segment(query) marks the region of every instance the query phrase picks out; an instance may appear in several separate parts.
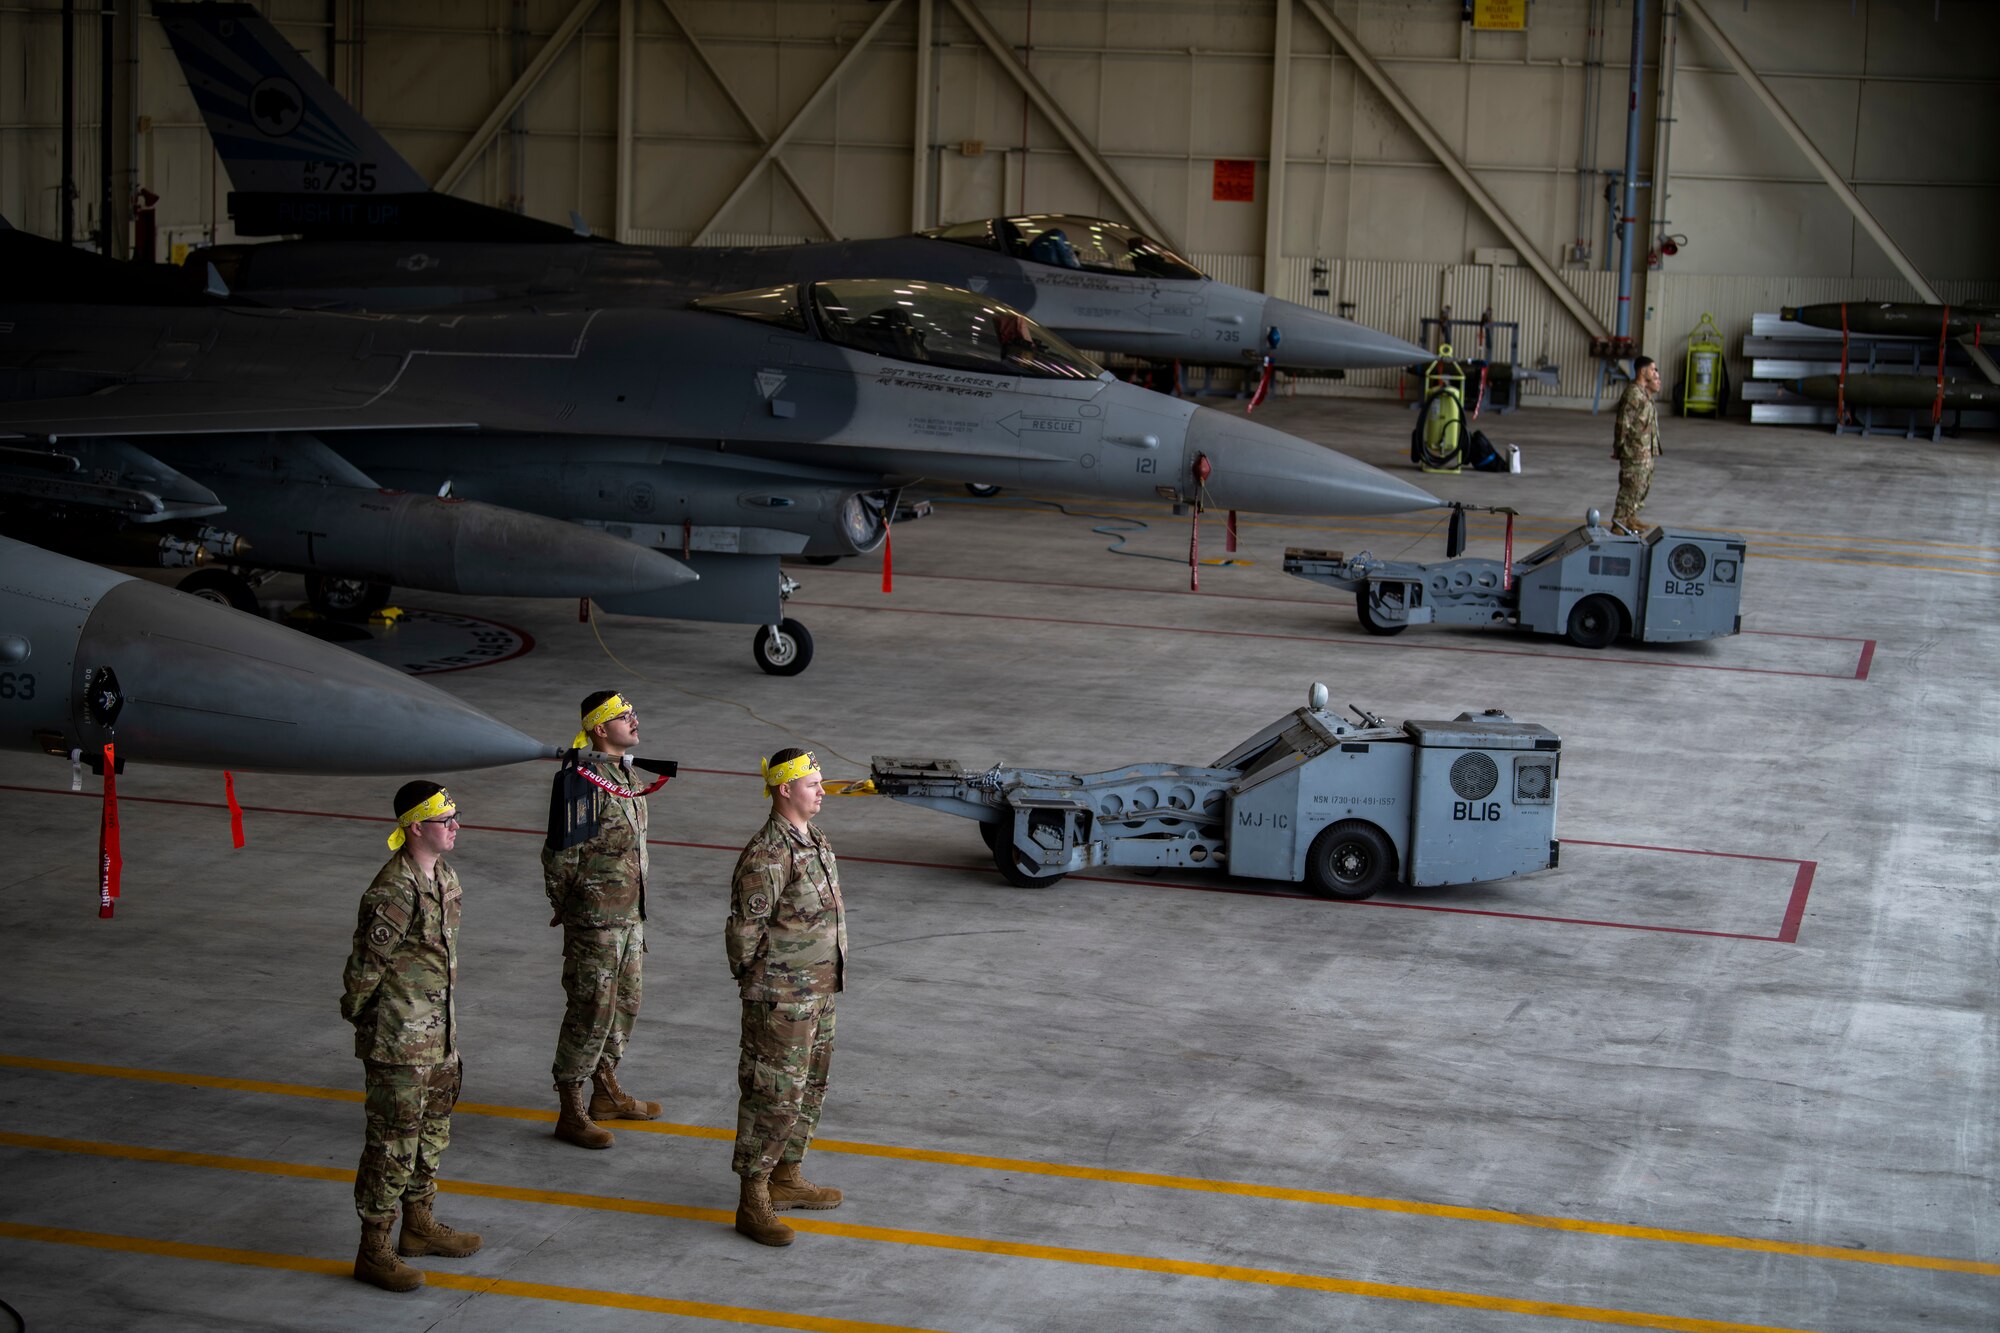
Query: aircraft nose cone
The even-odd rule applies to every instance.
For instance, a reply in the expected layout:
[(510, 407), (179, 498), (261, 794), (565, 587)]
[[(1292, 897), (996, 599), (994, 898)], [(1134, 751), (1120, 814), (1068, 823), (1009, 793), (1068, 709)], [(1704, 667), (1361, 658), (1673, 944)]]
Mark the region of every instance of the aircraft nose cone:
[(1213, 470), (1206, 487), (1212, 504), (1219, 507), (1268, 513), (1319, 516), (1355, 516), (1393, 513), (1436, 507), (1442, 502), (1427, 492), (1370, 465), (1298, 437), (1210, 408), (1197, 408), (1187, 432), (1188, 462), (1205, 453)]
[(1281, 337), (1274, 358), (1282, 369), (1392, 369), (1431, 357), (1422, 347), (1378, 330), (1302, 305), (1273, 297), (1265, 302), (1263, 329), (1278, 328)]

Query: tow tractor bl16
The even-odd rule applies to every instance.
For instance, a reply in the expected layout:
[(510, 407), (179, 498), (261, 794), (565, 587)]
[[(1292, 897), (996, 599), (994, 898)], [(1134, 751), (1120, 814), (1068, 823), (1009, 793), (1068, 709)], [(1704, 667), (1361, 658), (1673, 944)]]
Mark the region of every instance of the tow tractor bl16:
[(1745, 542), (1739, 535), (1657, 527), (1642, 536), (1603, 526), (1594, 508), (1583, 523), (1517, 562), (1512, 559), (1512, 515), (1510, 511), (1504, 560), (1465, 557), (1432, 564), (1380, 560), (1365, 551), (1349, 559), (1340, 552), (1287, 548), (1283, 567), (1288, 573), (1355, 594), (1358, 619), (1372, 635), (1393, 635), (1416, 623), (1521, 627), (1540, 634), (1563, 635), (1580, 648), (1602, 649), (1624, 635), (1645, 643), (1710, 639), (1739, 633)]
[(872, 778), (854, 788), (976, 820), (1003, 877), (1019, 887), (1040, 887), (1092, 867), (1216, 869), (1240, 876), (1298, 882), (1327, 897), (1360, 900), (1394, 884), (1425, 886), (1496, 880), (1556, 866), (1560, 849), (1554, 835), (1561, 740), (1546, 727), (1513, 721), (1498, 710), (1395, 725), (1357, 708), (1355, 723), (1327, 711), (1327, 687), (1315, 683), (1306, 704), (1264, 728), (1208, 766), (1144, 763), (1092, 774), (997, 766), (974, 774), (950, 759), (872, 759)]

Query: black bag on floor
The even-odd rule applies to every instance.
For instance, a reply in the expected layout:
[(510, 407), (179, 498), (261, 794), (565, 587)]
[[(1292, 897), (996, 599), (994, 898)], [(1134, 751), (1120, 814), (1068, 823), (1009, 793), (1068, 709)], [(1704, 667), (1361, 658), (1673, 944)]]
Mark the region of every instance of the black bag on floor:
[(1497, 452), (1484, 432), (1475, 430), (1471, 433), (1467, 454), (1466, 465), (1476, 470), (1484, 472), (1505, 472), (1509, 470), (1508, 460)]

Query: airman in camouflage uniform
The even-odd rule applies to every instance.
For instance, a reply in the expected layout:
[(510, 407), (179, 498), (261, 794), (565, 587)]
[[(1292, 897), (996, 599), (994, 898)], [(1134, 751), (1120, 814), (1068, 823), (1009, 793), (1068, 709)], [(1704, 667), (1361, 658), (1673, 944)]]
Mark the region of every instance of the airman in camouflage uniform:
[(1613, 455), (1619, 462), (1619, 484), (1612, 521), (1636, 533), (1645, 529), (1637, 519), (1649, 493), (1655, 458), (1661, 454), (1659, 428), (1654, 398), (1660, 387), (1660, 372), (1652, 358), (1640, 357), (1635, 360), (1634, 378), (1626, 387), (1617, 407)]
[[(610, 1148), (614, 1136), (593, 1121), (614, 1118), (652, 1120), (661, 1114), (661, 1104), (627, 1095), (615, 1076), (641, 1005), (647, 882), (650, 861), (647, 843), (648, 808), (627, 765), (600, 763), (589, 768), (599, 780), (594, 796), (597, 834), (574, 847), (542, 853), (545, 887), (553, 912), (550, 924), (563, 926), (563, 985), (567, 1000), (551, 1074), (562, 1110), (555, 1131), (556, 1138), (587, 1148)], [(638, 741), (636, 714), (617, 694), (600, 691), (582, 701), (584, 725), (573, 745), (622, 758)], [(583, 1080), (592, 1079), (593, 1090), (586, 1106)]]
[[(363, 1228), (353, 1276), (391, 1291), (408, 1291), (422, 1284), (422, 1272), (401, 1263), (398, 1255), (464, 1257), (480, 1249), (481, 1237), (442, 1225), (431, 1215), (439, 1158), (449, 1143), (450, 1115), (463, 1079), (455, 1015), (457, 949), (462, 891), (457, 877), (442, 857), (457, 841), (456, 807), (439, 783), (412, 781), (395, 794), (397, 827), (389, 842), (396, 850), (361, 899), (352, 953), (345, 966), (341, 1015), (356, 1027), (356, 1056), (364, 1061), (366, 1144), (355, 1177), (355, 1203)], [(388, 1235), (400, 1202), (404, 1222), (393, 1250)]]
[(737, 1132), (732, 1164), (742, 1183), (735, 1229), (765, 1245), (788, 1245), (796, 1234), (774, 1215), (788, 1208), (829, 1209), (842, 1202), (840, 1190), (812, 1185), (800, 1170), (819, 1118), (828, 1080), (834, 1036), (834, 995), (844, 988), (845, 918), (834, 853), (825, 834), (810, 822), (823, 800), (820, 773), (810, 753), (787, 748), (763, 765), (772, 814), (744, 849), (736, 865), (725, 942), (730, 969), (739, 984), (742, 1006)]

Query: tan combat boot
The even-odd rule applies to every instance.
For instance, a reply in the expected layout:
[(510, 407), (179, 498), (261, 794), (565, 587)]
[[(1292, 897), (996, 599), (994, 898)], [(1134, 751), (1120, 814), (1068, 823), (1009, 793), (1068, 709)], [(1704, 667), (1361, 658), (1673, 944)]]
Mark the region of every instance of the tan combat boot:
[(422, 1272), (402, 1263), (391, 1244), (390, 1229), (393, 1218), (364, 1219), (359, 1247), (353, 1270), (356, 1279), (392, 1292), (408, 1292), (421, 1286), (424, 1280)]
[(614, 1065), (607, 1061), (600, 1064), (593, 1077), (594, 1091), (589, 1103), (589, 1113), (593, 1119), (607, 1119), (618, 1118), (640, 1120), (656, 1120), (661, 1112), (661, 1103), (638, 1099), (626, 1093), (617, 1082)]
[(769, 1191), (769, 1182), (765, 1179), (745, 1177), (741, 1180), (740, 1200), (735, 1219), (735, 1231), (763, 1245), (778, 1247), (790, 1245), (797, 1234), (775, 1216)]
[(561, 1104), (561, 1111), (554, 1132), (556, 1138), (583, 1148), (600, 1149), (611, 1147), (614, 1140), (612, 1134), (593, 1123), (585, 1102), (583, 1080), (568, 1083), (558, 1083), (554, 1085)]
[(824, 1210), (838, 1207), (844, 1197), (838, 1188), (817, 1186), (803, 1177), (800, 1163), (780, 1162), (769, 1177), (769, 1198), (774, 1211), (801, 1208), (812, 1210)]
[(398, 1255), (408, 1257), (429, 1256), (452, 1257), (466, 1257), (478, 1252), (483, 1243), (480, 1234), (457, 1230), (437, 1221), (432, 1214), (431, 1197), (418, 1199), (404, 1198), (402, 1214), (402, 1223), (396, 1247)]

